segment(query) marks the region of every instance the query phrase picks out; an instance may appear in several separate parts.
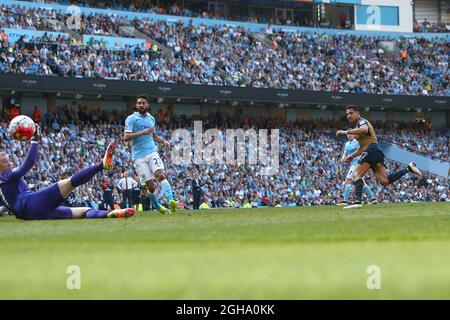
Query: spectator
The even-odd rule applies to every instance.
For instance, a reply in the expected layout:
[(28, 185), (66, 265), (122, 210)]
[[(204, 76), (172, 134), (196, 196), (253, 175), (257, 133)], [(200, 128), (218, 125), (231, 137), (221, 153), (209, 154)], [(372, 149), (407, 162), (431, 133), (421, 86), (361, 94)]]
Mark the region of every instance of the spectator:
[(10, 113), (10, 119), (12, 119), (18, 116), (19, 114), (20, 116), (20, 110), (18, 106), (17, 105), (13, 105), (11, 108)]
[(8, 36), (6, 32), (2, 29), (1, 31), (0, 38), (1, 42), (6, 43), (8, 43)]
[(425, 126), (426, 126), (426, 130), (429, 132), (433, 131), (432, 130), (432, 123), (431, 119), (428, 119)]
[[(217, 85), (323, 91), (354, 92), (359, 93), (449, 96), (448, 52), (449, 42), (444, 39), (403, 38), (395, 39), (379, 36), (358, 36), (346, 34), (332, 35), (305, 32), (301, 33), (268, 32), (262, 40), (245, 28), (230, 26), (210, 26), (179, 23), (173, 24), (166, 21), (146, 18), (129, 20), (125, 17), (92, 14), (82, 17), (81, 29), (88, 34), (119, 35), (122, 26), (132, 25), (141, 32), (163, 44), (172, 51), (168, 56), (163, 55), (156, 42), (151, 44), (151, 48), (125, 48), (121, 50), (104, 50), (104, 43), (93, 41), (87, 42), (87, 47), (77, 46), (74, 37), (54, 39), (46, 33), (41, 39), (27, 39), (22, 36), (16, 44), (8, 43), (0, 47), (0, 70), (7, 73), (52, 76), (56, 75), (83, 78), (117, 79), (139, 81), (181, 82), (191, 84)], [(16, 27), (29, 28), (26, 16), (22, 18), (22, 8), (3, 6), (4, 18)], [(384, 53), (383, 41), (393, 41), (404, 50), (400, 57)], [(37, 22), (54, 13), (47, 9), (32, 9), (32, 15)], [(62, 13), (55, 13), (56, 20), (66, 21)], [(425, 25), (432, 26), (426, 20)]]
[(343, 11), (340, 15), (340, 24), (341, 28), (346, 28), (347, 20), (347, 16)]
[(34, 107), (33, 116), (33, 121), (38, 124), (42, 123), (41, 122), (41, 110), (36, 106)]
[(202, 187), (201, 182), (199, 178), (199, 176), (197, 172), (194, 172), (192, 180), (192, 187), (193, 205), (193, 209), (195, 210), (199, 209), (200, 205), (200, 200), (202, 196)]

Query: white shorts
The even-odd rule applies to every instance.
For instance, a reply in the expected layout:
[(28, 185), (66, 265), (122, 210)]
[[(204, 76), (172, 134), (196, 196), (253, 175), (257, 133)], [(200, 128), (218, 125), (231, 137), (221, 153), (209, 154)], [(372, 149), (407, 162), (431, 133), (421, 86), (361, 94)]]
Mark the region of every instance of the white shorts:
[(158, 170), (162, 170), (165, 168), (162, 160), (157, 152), (154, 152), (142, 158), (136, 159), (134, 162), (135, 169), (140, 178), (142, 186), (146, 182), (150, 180), (155, 179), (154, 173)]
[(349, 170), (347, 174), (346, 179), (347, 179), (353, 180), (354, 175), (356, 171), (356, 164), (354, 165), (352, 165)]

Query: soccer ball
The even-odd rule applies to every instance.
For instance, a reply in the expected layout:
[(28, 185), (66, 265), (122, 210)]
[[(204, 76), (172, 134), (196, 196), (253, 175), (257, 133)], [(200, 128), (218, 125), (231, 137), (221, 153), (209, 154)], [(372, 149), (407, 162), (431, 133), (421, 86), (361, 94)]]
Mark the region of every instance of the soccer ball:
[(36, 128), (34, 121), (29, 117), (24, 115), (20, 115), (13, 118), (9, 124), (8, 131), (12, 138), (17, 140), (24, 141), (29, 141), (33, 136), (35, 132)]

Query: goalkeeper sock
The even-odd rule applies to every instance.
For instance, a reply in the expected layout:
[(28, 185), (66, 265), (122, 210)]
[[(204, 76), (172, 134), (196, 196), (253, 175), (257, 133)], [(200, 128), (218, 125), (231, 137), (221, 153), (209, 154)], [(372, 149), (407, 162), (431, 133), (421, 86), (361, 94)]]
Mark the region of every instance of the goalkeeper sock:
[(95, 218), (106, 218), (108, 214), (108, 211), (93, 209), (89, 209), (85, 214), (86, 218), (90, 219)]
[(75, 188), (84, 184), (88, 182), (99, 172), (103, 169), (103, 165), (102, 164), (98, 164), (87, 168), (72, 176), (70, 179), (72, 186)]

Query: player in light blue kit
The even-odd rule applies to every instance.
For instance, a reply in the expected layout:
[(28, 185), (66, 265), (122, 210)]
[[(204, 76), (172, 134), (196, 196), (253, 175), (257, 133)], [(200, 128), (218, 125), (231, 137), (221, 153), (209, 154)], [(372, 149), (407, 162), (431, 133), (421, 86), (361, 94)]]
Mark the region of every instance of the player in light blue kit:
[[(346, 177), (344, 185), (344, 190), (343, 201), (337, 204), (340, 206), (347, 206), (349, 201), (348, 201), (350, 194), (352, 190), (353, 177), (355, 173), (356, 166), (360, 158), (361, 157), (356, 157), (351, 161), (350, 168)], [(359, 149), (359, 143), (352, 134), (348, 134), (348, 140), (345, 145), (344, 150), (344, 154), (342, 160), (347, 156), (354, 153), (355, 151)], [(372, 191), (368, 185), (364, 182), (364, 191), (369, 199), (371, 204), (376, 204), (377, 201)]]
[(166, 147), (170, 147), (170, 143), (156, 134), (155, 127), (155, 118), (149, 114), (149, 99), (147, 95), (143, 94), (137, 97), (136, 108), (136, 112), (126, 118), (124, 134), (124, 141), (132, 141), (132, 158), (136, 171), (140, 177), (141, 183), (148, 188), (151, 201), (157, 210), (164, 214), (169, 213), (168, 209), (160, 205), (157, 197), (155, 193), (156, 187), (155, 178), (159, 181), (164, 195), (168, 199), (170, 208), (170, 213), (176, 212), (177, 202), (174, 198), (171, 186), (166, 177), (164, 170), (164, 165), (158, 153), (158, 149), (155, 142), (160, 143)]

